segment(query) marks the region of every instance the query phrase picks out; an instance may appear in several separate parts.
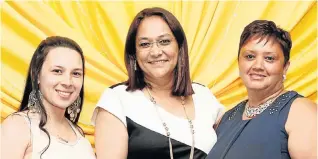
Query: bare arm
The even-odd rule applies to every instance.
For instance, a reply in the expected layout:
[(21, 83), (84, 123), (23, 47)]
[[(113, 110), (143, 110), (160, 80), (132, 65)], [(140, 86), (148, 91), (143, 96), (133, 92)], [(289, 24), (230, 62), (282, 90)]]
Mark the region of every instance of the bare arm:
[(96, 118), (95, 135), (95, 145), (97, 157), (97, 159), (109, 159), (107, 158), (116, 159), (125, 159), (127, 158), (128, 148), (128, 137), (127, 130), (124, 124), (116, 117), (112, 114), (105, 110), (101, 108), (98, 108), (98, 113)]
[(215, 123), (213, 126), (214, 129), (216, 130), (218, 127), (220, 123), (222, 118), (225, 113), (224, 111), (220, 112), (219, 113), (219, 114)]
[(18, 115), (12, 115), (3, 121), (3, 122), (1, 126), (1, 158), (4, 159), (23, 159), (25, 156), (26, 150), (28, 149), (30, 142), (30, 128), (28, 124), (22, 116)]
[(290, 155), (292, 159), (317, 159), (317, 105), (305, 98), (297, 98), (293, 103), (291, 107), (287, 121), (285, 127), (287, 132), (289, 136), (288, 143), (288, 147)]

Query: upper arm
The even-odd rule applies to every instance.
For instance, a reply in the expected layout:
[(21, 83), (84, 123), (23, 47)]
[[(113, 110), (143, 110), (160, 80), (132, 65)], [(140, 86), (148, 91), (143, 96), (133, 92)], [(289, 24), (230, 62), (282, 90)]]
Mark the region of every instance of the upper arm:
[(216, 128), (225, 112), (225, 108), (218, 100), (213, 94), (206, 86), (205, 89), (206, 87), (206, 92), (208, 95), (209, 106), (210, 105), (211, 105), (213, 112), (211, 113), (216, 114), (212, 116), (214, 119), (214, 123), (213, 127), (215, 127)]
[(209, 91), (208, 91), (210, 98), (209, 96), (210, 100), (211, 107), (212, 106), (215, 108), (212, 110), (214, 110), (216, 115), (215, 116), (215, 125), (220, 124), (218, 123), (222, 120), (221, 119), (225, 112), (225, 108), (212, 93), (208, 88)]
[(223, 110), (219, 112), (218, 115), (217, 119), (214, 125), (213, 126), (214, 129), (216, 130), (218, 127), (224, 114), (225, 114), (224, 110)]
[(103, 159), (109, 158), (118, 159), (123, 159), (127, 158), (128, 148), (128, 137), (127, 130), (124, 124), (115, 116), (109, 112), (101, 108), (98, 108), (97, 113), (95, 124), (96, 124), (95, 131), (95, 145), (97, 157), (98, 159), (102, 158)]
[(296, 159), (317, 159), (317, 105), (305, 98), (296, 98), (291, 107), (285, 127), (287, 132), (289, 136), (288, 141), (288, 147), (291, 158)]
[(123, 107), (121, 103), (119, 95), (113, 90), (109, 88), (105, 90), (97, 104), (97, 106), (93, 114), (92, 121), (95, 126), (95, 146), (97, 157), (103, 159), (107, 158), (118, 159), (122, 159), (127, 158), (128, 148), (128, 135), (126, 127), (126, 118)]
[(1, 125), (1, 158), (20, 159), (24, 158), (25, 153), (30, 143), (30, 128), (26, 120), (22, 116), (18, 115), (11, 115), (5, 119)]

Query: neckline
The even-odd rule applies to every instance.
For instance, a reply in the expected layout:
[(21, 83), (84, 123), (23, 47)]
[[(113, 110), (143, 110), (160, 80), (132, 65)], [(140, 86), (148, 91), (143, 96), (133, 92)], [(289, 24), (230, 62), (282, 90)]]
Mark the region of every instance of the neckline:
[[(49, 134), (51, 138), (52, 140), (52, 138), (59, 143), (66, 145), (73, 146), (77, 144), (81, 138), (81, 136), (77, 130), (73, 125), (71, 121), (70, 121), (66, 118), (65, 118), (70, 126), (71, 126), (72, 131), (74, 132), (76, 136), (76, 140), (72, 141), (70, 141), (67, 143), (63, 141), (56, 136), (51, 134)], [(30, 117), (31, 119), (37, 123), (38, 123), (41, 121), (37, 118), (39, 117), (32, 116), (32, 118)], [(20, 114), (24, 114), (27, 118), (29, 116), (25, 113), (23, 112)], [(36, 128), (39, 128), (37, 124), (35, 124)], [(36, 115), (39, 115), (37, 112)], [(40, 131), (42, 131), (41, 128)]]
[(246, 108), (246, 104), (248, 101), (248, 99), (247, 99), (240, 103), (242, 104), (241, 107), (242, 108), (240, 112), (240, 120), (243, 121), (251, 121), (251, 120), (259, 118), (265, 114), (269, 109), (270, 108), (274, 105), (276, 105), (277, 102), (280, 101), (280, 100), (282, 96), (290, 93), (292, 91), (286, 91), (286, 92), (279, 95), (265, 110), (254, 118), (248, 119), (242, 120), (244, 119), (242, 119)]
[[(160, 105), (158, 104), (154, 105), (148, 97), (147, 99), (147, 97), (142, 90), (137, 90), (137, 92), (141, 94), (141, 95), (144, 100), (145, 101), (150, 105), (155, 109), (157, 108), (154, 108), (156, 106), (160, 112), (162, 112), (168, 116), (177, 120), (180, 120), (184, 122), (189, 122), (187, 121), (189, 120), (184, 117), (180, 117), (173, 114), (166, 110)], [(192, 96), (193, 103), (194, 107), (194, 119), (190, 120), (194, 122), (197, 121), (198, 117), (198, 110), (196, 106), (197, 105), (196, 103), (195, 94), (190, 95)], [(181, 102), (180, 105), (181, 107)]]
[(81, 138), (81, 137), (78, 133), (78, 132), (71, 122), (72, 121), (70, 121), (66, 118), (68, 122), (76, 136), (76, 140), (72, 141), (65, 142), (58, 137), (54, 135), (50, 135), (51, 137), (55, 139), (55, 141), (64, 145), (73, 146), (77, 144)]

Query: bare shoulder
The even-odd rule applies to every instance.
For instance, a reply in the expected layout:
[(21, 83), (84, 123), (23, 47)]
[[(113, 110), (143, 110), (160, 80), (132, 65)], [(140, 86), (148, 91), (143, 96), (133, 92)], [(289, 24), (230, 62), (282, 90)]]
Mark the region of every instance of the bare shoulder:
[(1, 127), (1, 158), (24, 158), (31, 144), (31, 136), (30, 121), (25, 114), (24, 114), (20, 112), (18, 113), (14, 113), (10, 115), (2, 122)]
[(26, 146), (29, 144), (30, 140), (30, 123), (27, 118), (19, 113), (15, 113), (10, 115), (2, 122), (1, 127), (1, 134), (2, 142), (5, 143), (14, 143), (17, 145)]
[(22, 113), (14, 113), (10, 115), (2, 122), (1, 127), (1, 129), (2, 133), (6, 132), (10, 132), (10, 134), (19, 134), (19, 136), (23, 136), (24, 135), (20, 133), (22, 132), (27, 132), (25, 133), (29, 132), (25, 130), (30, 130), (30, 120), (29, 122), (27, 116), (22, 115)]
[(288, 148), (291, 158), (300, 159), (306, 158), (307, 159), (317, 159), (317, 105), (308, 99), (304, 98), (296, 98), (292, 104), (290, 110), (285, 126), (285, 128), (289, 136), (288, 139)]
[(316, 116), (317, 114), (317, 104), (316, 104), (310, 100), (306, 98), (298, 98), (296, 99), (295, 99), (291, 106), (290, 114), (294, 116), (300, 117), (302, 116), (307, 118), (311, 118)]
[(293, 128), (294, 127), (298, 127), (299, 125), (300, 124), (305, 122), (307, 124), (312, 124), (316, 123), (317, 119), (317, 104), (306, 98), (298, 98), (296, 99), (295, 99), (291, 106), (287, 121), (286, 126), (286, 130), (289, 130)]

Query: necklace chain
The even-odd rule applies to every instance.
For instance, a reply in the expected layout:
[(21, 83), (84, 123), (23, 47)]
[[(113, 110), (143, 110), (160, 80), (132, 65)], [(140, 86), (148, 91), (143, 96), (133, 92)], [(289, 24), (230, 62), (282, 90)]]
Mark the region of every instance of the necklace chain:
[(65, 143), (68, 143), (69, 141), (63, 138), (58, 135), (57, 134), (57, 138)]
[[(171, 135), (167, 124), (163, 120), (158, 110), (156, 102), (154, 98), (151, 94), (147, 86), (146, 89), (150, 97), (151, 102), (152, 102), (156, 109), (156, 111), (159, 117), (166, 132), (166, 134), (168, 138), (169, 142), (170, 158), (171, 159), (173, 159), (173, 150), (171, 140), (170, 134)], [(185, 97), (183, 96), (181, 96), (181, 103), (182, 105), (187, 119), (190, 127), (190, 131), (192, 136), (192, 143), (191, 148), (190, 155), (189, 159), (193, 159), (194, 155), (194, 146), (195, 142), (194, 137), (194, 132), (195, 134), (194, 127), (192, 121), (188, 116), (185, 106)]]

